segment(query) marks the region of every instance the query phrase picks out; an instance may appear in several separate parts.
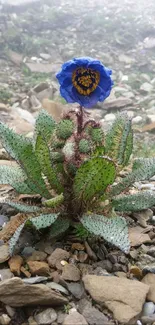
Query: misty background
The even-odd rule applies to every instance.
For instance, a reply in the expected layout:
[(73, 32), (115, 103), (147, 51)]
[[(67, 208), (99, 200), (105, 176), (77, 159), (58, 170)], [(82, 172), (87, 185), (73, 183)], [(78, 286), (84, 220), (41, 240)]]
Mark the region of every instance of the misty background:
[[(132, 117), (137, 139), (141, 142), (137, 150), (143, 150), (145, 154), (152, 153), (153, 147), (155, 124), (155, 18), (155, 0), (115, 0), (111, 1), (91, 0), (86, 1), (78, 0), (0, 0), (0, 101), (11, 108), (12, 113), (30, 124), (34, 121), (35, 115), (46, 97), (55, 103), (65, 104), (59, 93), (59, 87), (56, 81), (55, 74), (60, 68), (62, 63), (74, 57), (83, 56), (90, 56), (101, 60), (103, 64), (113, 70), (114, 87), (110, 96), (105, 102), (97, 104), (93, 111), (94, 117), (101, 117), (104, 128), (113, 121), (117, 111), (127, 110), (128, 115)], [(12, 121), (7, 113), (2, 111), (1, 119)], [(39, 90), (35, 89), (36, 85), (44, 84)]]

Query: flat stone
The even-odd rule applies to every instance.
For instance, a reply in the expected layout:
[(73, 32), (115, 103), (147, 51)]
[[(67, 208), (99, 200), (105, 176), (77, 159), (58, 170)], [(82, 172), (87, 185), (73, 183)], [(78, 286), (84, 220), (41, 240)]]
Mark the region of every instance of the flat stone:
[(49, 98), (44, 98), (42, 102), (42, 105), (45, 110), (53, 117), (56, 122), (60, 121), (61, 118), (63, 114), (65, 114), (68, 110), (69, 109), (65, 106), (67, 105), (63, 105), (60, 103), (58, 103), (48, 99)]
[(46, 53), (40, 53), (40, 57), (45, 60), (50, 60), (51, 59), (51, 55)]
[(143, 83), (140, 87), (140, 89), (141, 91), (149, 93), (150, 92), (153, 90), (153, 85), (147, 82)]
[(11, 272), (14, 273), (14, 274), (19, 276), (20, 274), (20, 270), (23, 263), (23, 258), (21, 256), (17, 255), (12, 257), (11, 258), (8, 262)]
[(93, 307), (89, 301), (84, 298), (83, 300), (82, 298), (78, 307), (79, 312), (83, 315), (89, 324), (90, 325), (99, 324), (103, 324), (108, 323), (108, 319), (104, 314), (94, 307)]
[(80, 280), (80, 270), (74, 265), (70, 264), (66, 264), (63, 268), (62, 277), (64, 280), (73, 281), (75, 282)]
[(62, 325), (88, 325), (88, 324), (84, 317), (74, 309), (71, 309), (69, 313), (70, 314), (66, 316), (64, 320)]
[(31, 73), (45, 73), (49, 74), (52, 73), (54, 74), (58, 72), (56, 71), (59, 71), (61, 67), (61, 64), (59, 63), (55, 64), (57, 63), (48, 63), (44, 64), (39, 62), (35, 62), (31, 63), (25, 63), (26, 67), (30, 70)]
[(63, 266), (61, 265), (61, 261), (64, 260), (68, 260), (70, 256), (69, 252), (66, 251), (60, 248), (56, 248), (58, 249), (55, 249), (53, 253), (48, 257), (48, 263), (51, 267), (55, 267), (60, 270), (61, 270)]
[(1, 282), (0, 283), (0, 301), (12, 307), (19, 307), (29, 305), (49, 305), (53, 306), (62, 305), (68, 303), (68, 301), (66, 297), (64, 297), (59, 293), (48, 288), (46, 285), (42, 284), (38, 284), (32, 285), (26, 284), (19, 278), (14, 277), (14, 278)]
[(4, 263), (6, 261), (10, 258), (9, 249), (8, 245), (4, 245), (0, 246), (0, 263)]
[(61, 285), (55, 282), (47, 282), (46, 285), (47, 286), (51, 289), (57, 290), (67, 295), (69, 295), (69, 293), (66, 288), (65, 288)]
[(57, 315), (54, 309), (53, 308), (49, 308), (45, 310), (38, 314), (34, 316), (35, 321), (36, 319), (37, 324), (42, 325), (50, 324), (54, 322), (57, 318)]
[(0, 280), (2, 281), (10, 279), (14, 276), (12, 272), (11, 273), (10, 269), (1, 269), (0, 272)]
[(48, 280), (48, 278), (43, 276), (34, 276), (36, 277), (32, 277), (27, 279), (28, 278), (23, 279), (23, 282), (27, 284), (34, 284), (44, 282)]
[(68, 283), (67, 286), (68, 289), (76, 299), (81, 299), (84, 294), (84, 287), (82, 283), (78, 283), (70, 282), (72, 283)]
[(145, 302), (146, 296), (149, 290), (149, 286), (145, 285), (137, 280), (131, 280), (124, 278), (120, 278), (112, 276), (106, 277), (104, 276), (86, 275), (83, 279), (84, 284), (86, 289), (94, 300), (98, 303), (102, 305), (104, 304), (109, 310), (113, 312), (114, 318), (120, 322), (125, 323), (125, 324), (132, 320), (134, 317), (139, 315), (142, 310), (144, 302)]
[(102, 104), (103, 108), (108, 110), (113, 109), (119, 109), (119, 110), (124, 107), (129, 106), (130, 106), (134, 103), (133, 102), (130, 98), (119, 97), (118, 99), (110, 100), (109, 100), (106, 102), (105, 102)]
[(149, 285), (150, 287), (149, 291), (147, 295), (147, 300), (152, 301), (154, 304), (155, 302), (155, 274), (149, 273), (147, 274), (146, 274), (142, 280), (143, 283)]
[(2, 103), (0, 103), (0, 111), (3, 111), (8, 112), (10, 110), (6, 104)]
[(20, 66), (23, 60), (23, 55), (14, 51), (13, 51), (9, 49), (8, 52), (8, 56), (11, 62), (12, 61), (15, 65)]
[(48, 275), (50, 270), (48, 263), (39, 261), (28, 261), (27, 263), (31, 274), (34, 275)]
[(150, 324), (154, 325), (155, 319), (155, 314), (154, 314), (150, 316), (142, 316), (141, 319), (143, 325), (148, 324), (146, 325)]
[(38, 325), (38, 324), (31, 315), (28, 320), (28, 324), (31, 325)]

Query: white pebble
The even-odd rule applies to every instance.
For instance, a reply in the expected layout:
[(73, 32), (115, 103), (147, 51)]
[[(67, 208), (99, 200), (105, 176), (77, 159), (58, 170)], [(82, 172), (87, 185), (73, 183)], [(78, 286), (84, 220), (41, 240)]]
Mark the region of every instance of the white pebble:
[(142, 315), (145, 316), (149, 316), (153, 315), (153, 314), (155, 310), (155, 306), (153, 302), (146, 302), (143, 307)]

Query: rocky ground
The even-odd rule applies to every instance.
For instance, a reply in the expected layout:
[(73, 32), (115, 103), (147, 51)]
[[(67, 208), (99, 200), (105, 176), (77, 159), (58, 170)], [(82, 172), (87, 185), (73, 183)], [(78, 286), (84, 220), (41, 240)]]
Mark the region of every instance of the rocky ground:
[[(68, 107), (59, 95), (59, 88), (54, 75), (59, 69), (64, 61), (76, 56), (81, 56), (85, 55), (100, 59), (107, 66), (113, 70), (113, 78), (115, 83), (111, 96), (103, 103), (98, 104), (91, 112), (94, 117), (101, 120), (105, 130), (115, 118), (116, 111), (125, 111), (133, 118), (133, 126), (135, 133), (134, 156), (155, 156), (154, 142), (155, 122), (155, 59), (154, 55), (155, 45), (155, 1), (140, 1), (125, 0), (121, 6), (120, 1), (108, 2), (88, 0), (87, 4), (81, 0), (75, 1), (65, 0), (41, 1), (37, 0), (13, 1), (0, 1), (0, 120), (9, 124), (19, 133), (31, 135), (33, 131), (35, 118), (42, 106), (58, 120), (60, 116)], [(155, 324), (155, 215), (155, 208), (126, 216), (130, 226), (130, 238), (132, 247), (129, 256), (114, 249), (103, 241), (99, 242), (92, 238), (79, 238), (76, 233), (68, 234), (55, 243), (38, 237), (36, 243), (32, 233), (25, 233), (19, 244), (20, 249), (14, 257), (9, 258), (8, 249), (1, 238), (0, 245), (0, 274), (1, 278), (0, 287), (0, 325), (44, 325), (48, 324), (79, 325)], [(2, 234), (9, 219), (16, 220), (15, 211), (0, 202), (0, 225), (2, 229)], [(1, 201), (13, 195), (12, 189), (7, 186), (0, 186)], [(137, 188), (155, 190), (155, 177), (149, 182), (135, 184)], [(1, 146), (0, 153), (0, 165), (6, 160), (9, 165), (8, 155)]]

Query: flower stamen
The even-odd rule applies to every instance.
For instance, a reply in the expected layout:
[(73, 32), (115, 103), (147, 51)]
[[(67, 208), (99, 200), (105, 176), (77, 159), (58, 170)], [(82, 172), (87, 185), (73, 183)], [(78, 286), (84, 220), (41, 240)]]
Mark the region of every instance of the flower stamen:
[(100, 79), (100, 74), (99, 72), (89, 68), (84, 68), (82, 67), (75, 70), (72, 75), (72, 82), (77, 91), (82, 95), (87, 96), (89, 96), (97, 87), (99, 83)]

